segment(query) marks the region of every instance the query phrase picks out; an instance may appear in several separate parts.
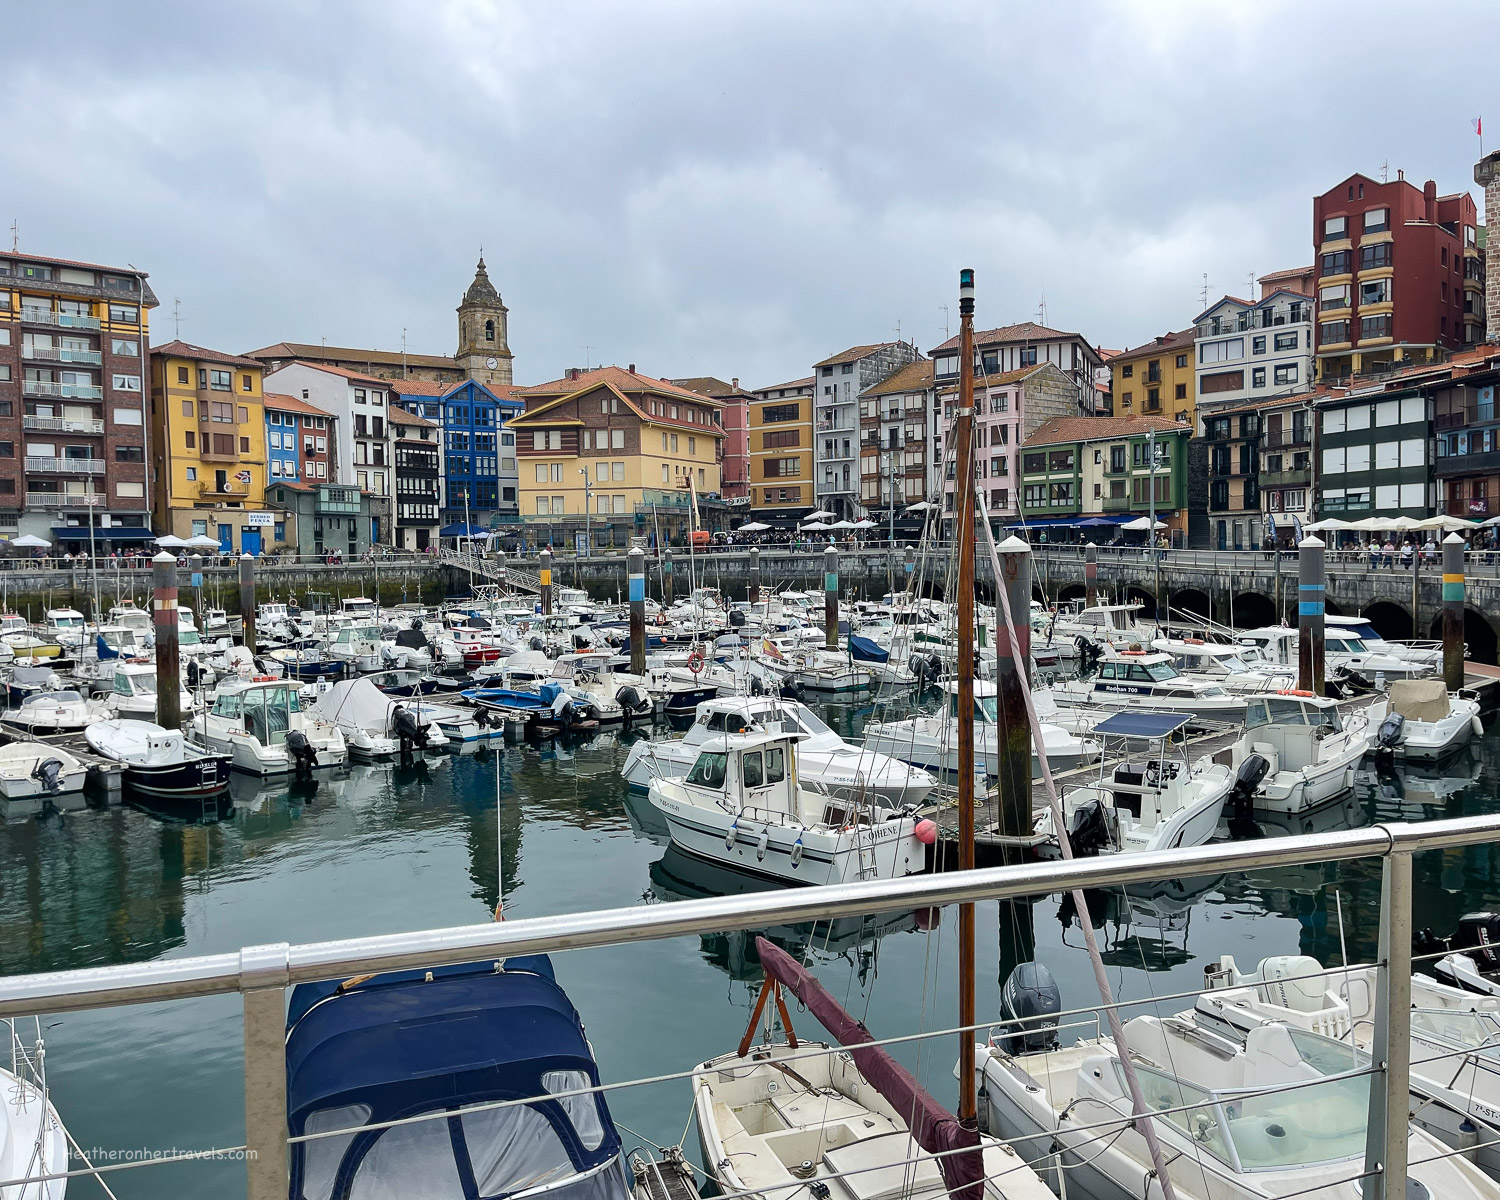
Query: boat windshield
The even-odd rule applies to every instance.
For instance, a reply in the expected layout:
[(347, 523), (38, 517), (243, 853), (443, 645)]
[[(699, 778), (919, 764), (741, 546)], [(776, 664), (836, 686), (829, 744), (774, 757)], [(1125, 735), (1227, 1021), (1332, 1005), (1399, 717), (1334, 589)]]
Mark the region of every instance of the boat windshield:
[(58, 615), (53, 618), (53, 625), (58, 628), (81, 628), (84, 624), (84, 618), (81, 616)]
[(1358, 638), (1344, 636), (1336, 637), (1325, 634), (1325, 647), (1327, 651), (1339, 653), (1358, 654), (1370, 653), (1368, 647)]
[(202, 639), (200, 634), (196, 630), (188, 629), (179, 629), (178, 636), (179, 644), (184, 646), (189, 645), (198, 645), (202, 644)]
[(36, 704), (40, 706), (59, 705), (81, 702), (82, 698), (79, 692), (70, 690), (61, 690), (36, 693), (23, 699), (22, 704), (27, 705)]
[(716, 789), (724, 787), (727, 768), (727, 753), (705, 752), (700, 754), (686, 778), (687, 783)]
[(1486, 1014), (1442, 1009), (1414, 1009), (1410, 1015), (1412, 1036), (1483, 1052), (1486, 1058), (1500, 1060), (1500, 1026), (1492, 1016)]
[[(998, 699), (994, 696), (974, 697), (974, 720), (983, 723), (995, 723), (998, 719)], [(950, 694), (949, 698), (948, 715), (956, 720), (958, 713), (958, 699), (956, 694)]]

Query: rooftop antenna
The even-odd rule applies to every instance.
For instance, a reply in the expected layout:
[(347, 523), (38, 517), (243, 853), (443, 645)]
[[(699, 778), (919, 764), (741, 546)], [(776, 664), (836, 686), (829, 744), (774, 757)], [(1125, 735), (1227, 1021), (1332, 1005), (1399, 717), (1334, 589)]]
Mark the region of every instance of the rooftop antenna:
[(1388, 183), (1388, 160), (1384, 160), (1382, 163), (1381, 172), (1382, 183)]
[(14, 219), (11, 225), (12, 239), (13, 243), (12, 248), (12, 252), (18, 252), (18, 242), (19, 234), (18, 219)]
[(901, 344), (902, 335), (901, 324), (901, 320), (899, 317), (895, 330), (897, 334), (897, 340), (898, 344)]
[(322, 347), (326, 350), (327, 343), (327, 339), (325, 334), (320, 339)]
[(585, 350), (585, 371), (591, 369), (590, 364), (590, 352), (591, 348), (589, 344), (584, 344), (580, 347)]
[(949, 324), (949, 306), (946, 304), (939, 306), (944, 315), (944, 337), (945, 341), (949, 339), (950, 335)]
[(403, 326), (402, 333), (402, 355), (403, 379), (409, 379), (409, 370), (407, 364), (407, 329)]
[(1255, 300), (1255, 294), (1257, 278), (1256, 273), (1253, 269), (1248, 272), (1248, 282), (1249, 290), (1247, 298), (1253, 303)]
[(1209, 294), (1210, 292), (1209, 281), (1207, 273), (1203, 273), (1203, 283), (1201, 291), (1201, 299), (1202, 307), (1206, 309), (1208, 305)]
[(174, 297), (173, 304), (174, 339), (180, 340), (180, 297)]
[(1042, 326), (1046, 327), (1046, 306), (1045, 293), (1043, 292), (1041, 296), (1038, 312), (1038, 319), (1037, 323)]

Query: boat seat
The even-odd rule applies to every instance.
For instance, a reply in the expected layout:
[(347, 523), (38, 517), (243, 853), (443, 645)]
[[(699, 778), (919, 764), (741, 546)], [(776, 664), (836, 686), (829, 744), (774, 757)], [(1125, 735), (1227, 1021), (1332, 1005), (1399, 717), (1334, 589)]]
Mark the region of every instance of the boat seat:
[(826, 1150), (823, 1156), (829, 1167), (855, 1183), (855, 1189), (861, 1200), (902, 1200), (924, 1194), (946, 1194), (941, 1172), (936, 1161), (922, 1152), (905, 1130), (882, 1137), (872, 1137)]

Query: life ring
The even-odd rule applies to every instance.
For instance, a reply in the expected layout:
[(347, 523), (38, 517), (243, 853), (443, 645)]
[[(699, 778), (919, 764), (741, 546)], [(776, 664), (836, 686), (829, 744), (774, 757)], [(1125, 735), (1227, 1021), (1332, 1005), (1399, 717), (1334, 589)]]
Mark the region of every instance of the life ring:
[(687, 663), (688, 667), (692, 673), (696, 675), (700, 673), (703, 669), (705, 659), (702, 651), (698, 649), (694, 649), (689, 655)]
[(1201, 645), (1205, 644), (1204, 639), (1200, 638), (1194, 638), (1191, 637), (1183, 639), (1185, 644), (1190, 645)]
[(1289, 688), (1285, 689), (1280, 689), (1277, 694), (1279, 695), (1301, 697), (1311, 697), (1315, 695), (1313, 691), (1305, 689), (1296, 689)]

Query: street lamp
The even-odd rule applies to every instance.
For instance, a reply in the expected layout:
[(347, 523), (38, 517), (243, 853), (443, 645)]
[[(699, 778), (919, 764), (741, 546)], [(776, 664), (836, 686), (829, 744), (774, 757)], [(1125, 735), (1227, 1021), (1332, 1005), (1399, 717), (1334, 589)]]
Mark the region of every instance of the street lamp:
[(584, 478), (585, 504), (585, 539), (584, 552), (587, 557), (591, 544), (591, 519), (590, 515), (591, 487), (589, 472), (587, 468), (579, 468), (579, 472)]

